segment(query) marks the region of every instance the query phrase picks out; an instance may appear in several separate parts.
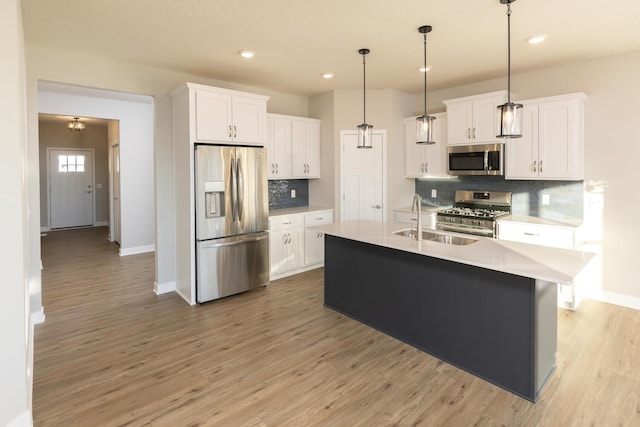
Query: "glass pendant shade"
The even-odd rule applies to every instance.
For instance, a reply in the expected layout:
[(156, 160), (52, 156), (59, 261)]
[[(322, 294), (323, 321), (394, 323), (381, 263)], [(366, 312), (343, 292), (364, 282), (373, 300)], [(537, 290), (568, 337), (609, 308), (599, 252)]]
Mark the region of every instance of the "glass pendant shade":
[(364, 123), (358, 126), (358, 141), (357, 148), (361, 148), (366, 149), (373, 147), (372, 138), (372, 132), (373, 126)]
[(499, 138), (522, 138), (522, 127), (523, 105), (510, 102), (508, 102), (498, 107), (500, 111), (500, 134), (496, 136)]
[(435, 117), (427, 115), (423, 115), (416, 118), (416, 144), (423, 144), (430, 145), (435, 144), (433, 136), (433, 129), (434, 125)]

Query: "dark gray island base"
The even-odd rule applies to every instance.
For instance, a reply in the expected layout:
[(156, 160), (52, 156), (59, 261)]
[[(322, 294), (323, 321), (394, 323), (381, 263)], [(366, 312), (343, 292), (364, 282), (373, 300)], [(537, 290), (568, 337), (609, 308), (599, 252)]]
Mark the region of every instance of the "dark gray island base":
[(554, 371), (557, 336), (557, 284), (404, 251), (325, 234), (325, 305), (524, 398), (535, 402), (544, 386)]

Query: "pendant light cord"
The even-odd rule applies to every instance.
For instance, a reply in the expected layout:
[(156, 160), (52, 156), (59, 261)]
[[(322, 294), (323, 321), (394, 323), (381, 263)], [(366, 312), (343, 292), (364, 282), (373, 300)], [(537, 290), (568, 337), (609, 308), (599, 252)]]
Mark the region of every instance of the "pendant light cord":
[(425, 31), (424, 36), (424, 115), (426, 118), (427, 114), (427, 36)]
[(508, 2), (507, 5), (507, 14), (506, 12), (508, 19), (508, 103), (510, 103), (510, 87), (511, 69), (510, 62), (511, 64), (510, 42), (510, 24), (511, 10), (510, 6), (511, 2)]
[(366, 124), (366, 53), (363, 53), (363, 105), (363, 124), (367, 125)]

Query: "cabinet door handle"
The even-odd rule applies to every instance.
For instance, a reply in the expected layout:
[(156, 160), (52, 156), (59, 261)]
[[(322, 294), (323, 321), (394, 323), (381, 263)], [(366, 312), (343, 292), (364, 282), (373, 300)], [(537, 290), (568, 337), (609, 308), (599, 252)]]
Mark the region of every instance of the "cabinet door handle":
[(533, 172), (537, 172), (537, 160), (534, 160), (533, 163)]
[(276, 163), (276, 167), (275, 171), (276, 169), (276, 174), (280, 173), (279, 172), (279, 164)]
[(233, 125), (233, 137), (236, 138), (237, 136), (237, 132), (236, 125)]
[(425, 165), (425, 173), (428, 173), (428, 162), (426, 162)]
[(228, 127), (228, 137), (231, 138), (233, 134), (232, 133), (232, 127), (230, 124)]
[(539, 172), (542, 173), (543, 169), (543, 162), (544, 161), (540, 160), (539, 165)]
[(475, 139), (476, 137), (476, 131), (475, 126), (472, 131), (472, 138)]
[(524, 232), (524, 235), (529, 236), (538, 236), (538, 233)]
[(471, 139), (470, 137), (470, 133), (471, 129), (469, 128), (467, 128), (466, 133), (466, 135), (467, 139)]

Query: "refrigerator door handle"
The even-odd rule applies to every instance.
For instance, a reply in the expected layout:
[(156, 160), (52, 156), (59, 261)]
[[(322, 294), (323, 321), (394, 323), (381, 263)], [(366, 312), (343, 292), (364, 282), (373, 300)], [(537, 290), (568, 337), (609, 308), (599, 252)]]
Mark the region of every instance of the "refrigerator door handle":
[(237, 202), (238, 220), (243, 222), (244, 191), (244, 179), (242, 167), (242, 162), (239, 156), (236, 160), (237, 185)]
[(237, 212), (237, 181), (236, 170), (235, 159), (231, 158), (230, 163), (231, 191), (231, 195), (232, 217), (232, 221), (236, 222)]
[(268, 233), (260, 233), (253, 235), (246, 235), (239, 237), (220, 239), (223, 240), (219, 242), (202, 244), (200, 249), (207, 249), (223, 247), (238, 245), (246, 243), (255, 242), (263, 240), (268, 238)]

